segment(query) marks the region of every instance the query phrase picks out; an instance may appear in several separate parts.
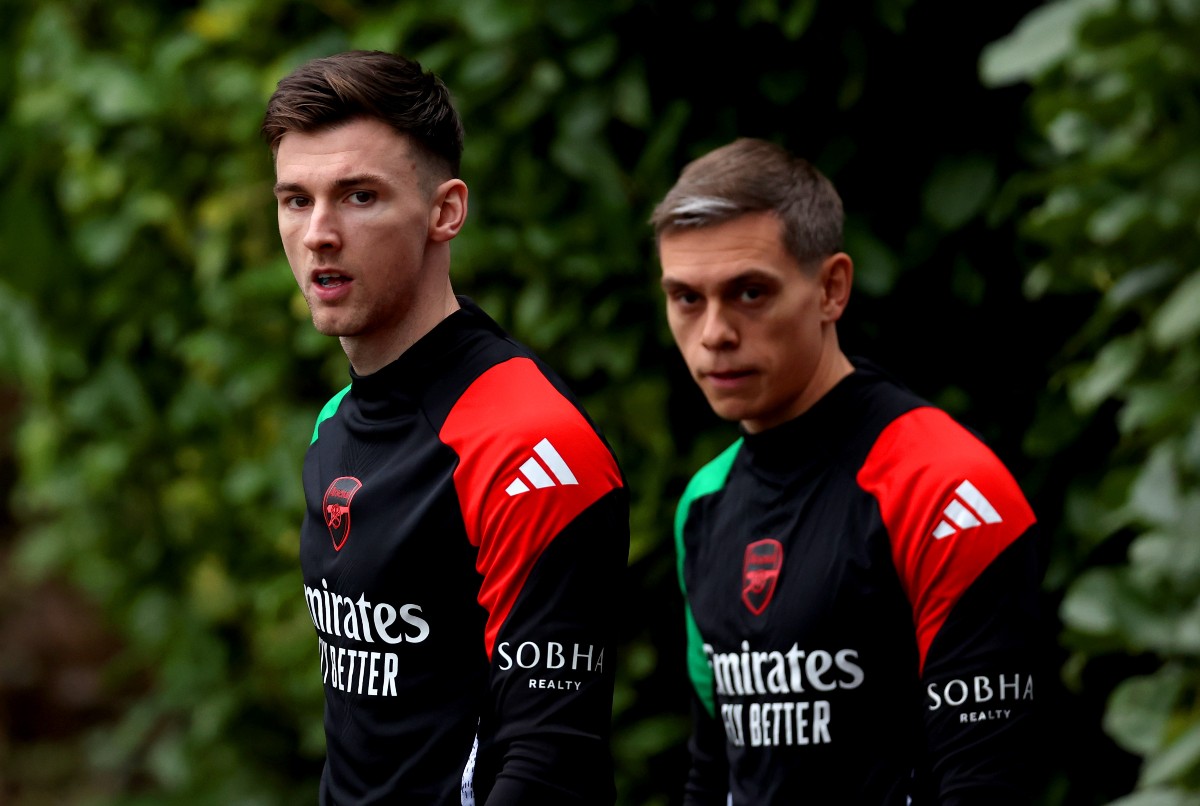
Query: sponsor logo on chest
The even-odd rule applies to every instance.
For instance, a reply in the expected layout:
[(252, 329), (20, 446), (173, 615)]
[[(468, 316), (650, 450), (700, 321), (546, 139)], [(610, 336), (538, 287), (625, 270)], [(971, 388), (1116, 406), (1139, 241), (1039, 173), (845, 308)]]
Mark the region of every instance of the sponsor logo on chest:
[(856, 650), (847, 648), (834, 651), (822, 649), (803, 650), (796, 644), (786, 651), (751, 651), (748, 641), (742, 641), (740, 652), (717, 652), (707, 643), (704, 648), (714, 679), (716, 694), (721, 698), (720, 713), (728, 741), (733, 746), (767, 747), (831, 743), (834, 739), (832, 702), (827, 699), (810, 697), (840, 690), (855, 690), (863, 684), (865, 677)]
[[(311, 619), (318, 632), (323, 682), (335, 689), (355, 694), (375, 696), (398, 696), (397, 682), (400, 669), (400, 656), (384, 647), (404, 644), (420, 644), (428, 638), (431, 628), (419, 605), (411, 603), (395, 606), (386, 602), (371, 602), (363, 592), (356, 598), (331, 591), (326, 580), (322, 579), (320, 588), (304, 586), (305, 599)], [(339, 639), (336, 643), (326, 637)]]

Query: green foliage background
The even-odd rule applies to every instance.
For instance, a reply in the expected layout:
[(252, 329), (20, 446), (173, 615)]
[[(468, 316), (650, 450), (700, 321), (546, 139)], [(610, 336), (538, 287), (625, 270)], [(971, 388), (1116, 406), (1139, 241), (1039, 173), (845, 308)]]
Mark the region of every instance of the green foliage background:
[(676, 804), (685, 760), (681, 610), (673, 584), (668, 520), (686, 477), (734, 435), (711, 415), (681, 368), (662, 321), (647, 214), (687, 160), (740, 134), (771, 137), (810, 157), (843, 191), (858, 287), (842, 335), (849, 352), (870, 355), (982, 433), (1015, 470), (1046, 526), (1048, 546), (1045, 803), (1183, 804), (1200, 800), (1200, 539), (1200, 421), (1197, 417), (1200, 317), (1200, 1), (1190, 0), (1068, 0), (979, 5), (937, 0), (688, 2), (467, 0), (454, 4), (352, 0), (209, 0), (171, 5), (121, 0), (7, 0), (0, 10), (0, 239), (8, 259), (0, 273), (0, 429), (8, 515), (3, 521), (0, 606), (10, 614), (53, 582), (79, 589), (118, 647), (102, 667), (101, 700), (76, 731), (18, 734), (14, 691), (30, 691), (21, 654), (6, 644), (0, 671), (0, 802), (19, 804), (288, 804), (313, 802), (322, 749), (316, 651), (294, 556), (301, 502), (299, 467), (317, 409), (347, 377), (338, 344), (314, 334), (275, 234), (270, 159), (256, 132), (275, 80), (305, 59), (353, 47), (400, 50), (440, 73), (454, 92), (469, 131), (463, 171), (472, 193), (471, 219), (454, 246), (454, 282), (567, 376), (621, 455), (634, 497), (633, 538), (615, 717), (621, 803)]
[(1061, 346), (1034, 429), (1026, 435), (1026, 448), (1038, 457), (1080, 452), (1094, 461), (1074, 467), (1066, 491), (1062, 534), (1048, 583), (1067, 590), (1061, 607), (1066, 680), (1077, 691), (1101, 667), (1114, 682), (1102, 725), (1121, 747), (1142, 758), (1134, 794), (1119, 801), (1125, 806), (1200, 802), (1200, 389), (1200, 50), (1200, 1), (1123, 2), (1068, 0), (1038, 9), (1009, 37), (986, 51), (982, 71), (991, 84), (1028, 80), (1035, 88), (1028, 111), (1041, 140), (1030, 154), (1032, 168), (1013, 185), (1014, 193), (1033, 203), (1021, 220), (1022, 236), (1036, 249), (1024, 282), (1028, 298), (1056, 306), (1082, 300), (1090, 309), (1079, 329)]

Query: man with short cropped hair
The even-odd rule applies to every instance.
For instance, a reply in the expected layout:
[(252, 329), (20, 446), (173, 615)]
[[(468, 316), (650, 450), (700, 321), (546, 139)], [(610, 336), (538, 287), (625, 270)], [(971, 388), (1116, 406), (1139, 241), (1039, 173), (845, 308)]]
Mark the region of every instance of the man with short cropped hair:
[(684, 802), (690, 806), (1025, 804), (1032, 796), (1034, 676), (1039, 570), (1036, 517), (1012, 477), (995, 455), (970, 432), (867, 361), (845, 356), (835, 328), (849, 301), (854, 263), (842, 249), (843, 204), (832, 184), (810, 164), (771, 142), (743, 137), (688, 164), (653, 214), (670, 330), (694, 379), (718, 416), (740, 423), (741, 438), (696, 473), (681, 499), (675, 520), (679, 578), (687, 604), (688, 669), (694, 692), (690, 771)]
[(324, 693), (327, 755), (318, 797), (322, 806), (373, 804), (611, 804), (615, 796), (609, 741), (615, 666), (613, 622), (629, 545), (628, 496), (617, 462), (600, 433), (560, 378), (450, 285), (450, 244), (466, 222), (468, 191), (458, 172), (464, 132), (445, 85), (416, 62), (388, 53), (355, 51), (307, 62), (279, 81), (261, 128), (274, 156), (279, 231), (289, 263), (319, 332), (338, 338), (350, 364), (350, 382), (320, 412), (304, 462), (303, 482), (307, 506), (299, 546), (306, 603), (317, 632)]

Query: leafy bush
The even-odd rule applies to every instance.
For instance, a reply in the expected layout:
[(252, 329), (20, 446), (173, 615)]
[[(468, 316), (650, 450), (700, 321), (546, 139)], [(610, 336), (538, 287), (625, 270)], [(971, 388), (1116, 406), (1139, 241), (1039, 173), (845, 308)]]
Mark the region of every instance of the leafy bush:
[(1200, 539), (1200, 227), (1200, 59), (1200, 3), (1061, 0), (1038, 9), (984, 54), (983, 71), (990, 84), (1030, 81), (1029, 115), (1041, 138), (1031, 158), (1033, 168), (1016, 179), (1011, 191), (1027, 202), (1021, 233), (1038, 251), (1024, 286), (1032, 299), (1087, 308), (1090, 313), (1063, 347), (1027, 444), (1031, 453), (1049, 457), (1103, 434), (1093, 467), (1076, 466), (1066, 503), (1065, 533), (1051, 578), (1069, 586), (1061, 607), (1070, 684), (1081, 689), (1086, 671), (1122, 657), (1135, 659), (1110, 693), (1103, 728), (1124, 748), (1143, 759), (1135, 795), (1121, 804), (1194, 803), (1200, 787)]

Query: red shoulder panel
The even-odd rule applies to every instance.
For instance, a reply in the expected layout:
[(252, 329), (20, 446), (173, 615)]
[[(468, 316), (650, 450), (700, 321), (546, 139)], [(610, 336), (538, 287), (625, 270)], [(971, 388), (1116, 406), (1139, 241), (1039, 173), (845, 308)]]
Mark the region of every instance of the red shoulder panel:
[(990, 563), (1035, 522), (1035, 515), (1008, 470), (986, 446), (944, 412), (929, 406), (903, 414), (883, 430), (857, 476), (859, 485), (877, 500), (890, 539), (895, 566), (912, 607), (922, 671), (931, 643), (957, 601)]
[(485, 639), (487, 654), (490, 659), (497, 637), (537, 559), (558, 533), (590, 505), (623, 483), (613, 456), (580, 412), (556, 390), (529, 358), (514, 358), (495, 366), (481, 375), (457, 401), (440, 431), (440, 437), (460, 458), (453, 476), (469, 541), (479, 549), (476, 566), (484, 578), (478, 599), (488, 613)]

